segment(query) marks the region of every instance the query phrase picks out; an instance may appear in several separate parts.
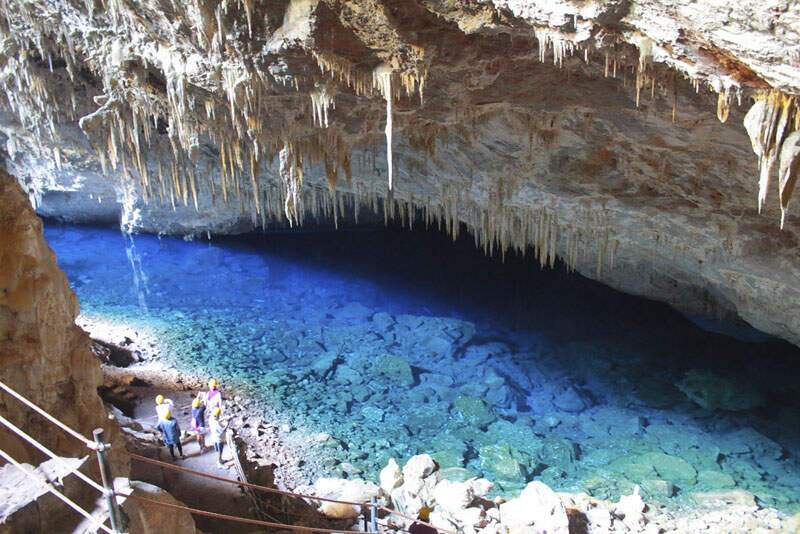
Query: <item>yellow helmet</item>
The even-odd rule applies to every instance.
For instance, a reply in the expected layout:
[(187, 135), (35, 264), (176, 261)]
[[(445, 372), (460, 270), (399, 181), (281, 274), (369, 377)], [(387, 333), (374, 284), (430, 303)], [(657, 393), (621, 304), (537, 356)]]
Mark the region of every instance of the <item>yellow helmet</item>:
[(161, 404), (164, 400), (164, 399), (163, 395), (160, 394), (155, 397), (155, 403), (157, 404)]
[(199, 398), (195, 398), (192, 402), (192, 408), (197, 408), (200, 406), (201, 402)]
[(220, 415), (221, 413), (221, 408), (219, 407), (217, 407), (213, 410), (212, 415), (216, 417)]
[(213, 378), (209, 380), (208, 385), (211, 390), (215, 389), (217, 385), (217, 381)]
[(164, 413), (164, 418), (167, 419), (171, 418), (171, 410), (167, 409)]
[(430, 516), (430, 511), (431, 513), (432, 509), (428, 507), (423, 507), (419, 510), (418, 517), (418, 518), (424, 521), (428, 521)]

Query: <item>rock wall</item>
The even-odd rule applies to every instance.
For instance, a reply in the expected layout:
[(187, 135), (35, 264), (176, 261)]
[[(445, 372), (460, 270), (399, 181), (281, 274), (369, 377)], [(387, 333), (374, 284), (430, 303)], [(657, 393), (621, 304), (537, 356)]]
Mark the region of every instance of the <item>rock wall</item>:
[(714, 2), (516, 1), (343, 2), (330, 0), (248, 1), (229, 6), (213, 2), (108, 1), (102, 11), (89, 4), (39, 0), (7, 3), (2, 87), (7, 95), (7, 112), (0, 116), (7, 166), (19, 177), (41, 214), (73, 221), (118, 221), (128, 230), (170, 234), (229, 233), (318, 222), (336, 225), (364, 220), (365, 213), (409, 225), (432, 224), (455, 234), (465, 227), (489, 254), (516, 248), (552, 265), (556, 256), (581, 273), (628, 292), (660, 299), (690, 313), (748, 323), (800, 345), (799, 219), (788, 210), (800, 163), (800, 41), (797, 37), (800, 6), (774, 0), (721, 7)]
[[(118, 427), (109, 420), (97, 391), (102, 379), (99, 363), (89, 349), (90, 338), (74, 322), (79, 310), (77, 299), (64, 274), (57, 266), (55, 255), (45, 242), (42, 233), (42, 221), (34, 212), (28, 199), (16, 179), (0, 169), (0, 295), (0, 380), (31, 400), (69, 426), (91, 439), (93, 429), (103, 427), (106, 431), (106, 439), (113, 442), (119, 435)], [(53, 425), (6, 393), (0, 391), (0, 409), (4, 416), (58, 454), (67, 457), (81, 457), (91, 453), (86, 446)], [(0, 431), (0, 447), (18, 461), (37, 465), (44, 457), (14, 435)], [(112, 466), (115, 475), (128, 476), (127, 462), (114, 454)]]

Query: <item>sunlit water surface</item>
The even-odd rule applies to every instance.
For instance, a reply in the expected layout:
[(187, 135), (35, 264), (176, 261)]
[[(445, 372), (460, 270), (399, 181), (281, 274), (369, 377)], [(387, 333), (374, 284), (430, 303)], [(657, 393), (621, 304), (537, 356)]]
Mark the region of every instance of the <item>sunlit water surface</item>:
[(433, 454), (450, 479), (482, 475), (498, 483), (498, 491), (513, 492), (535, 478), (559, 490), (584, 491), (602, 498), (615, 498), (639, 484), (649, 498), (671, 504), (693, 505), (692, 493), (742, 488), (754, 493), (762, 504), (790, 512), (800, 510), (800, 429), (800, 350), (751, 331), (746, 342), (705, 331), (664, 305), (625, 295), (558, 268), (541, 272), (534, 262), (511, 256), (505, 263), (482, 256), (467, 239), (456, 243), (437, 233), (384, 230), (274, 234), (191, 242), (143, 235), (128, 237), (113, 229), (48, 224), (44, 232), (87, 315), (151, 325), (167, 347), (165, 356), (181, 368), (242, 387), (281, 411), (295, 426), (307, 432), (328, 434), (332, 437), (321, 444), (329, 458), (323, 475), (373, 479), (391, 456), (401, 461), (421, 452)]

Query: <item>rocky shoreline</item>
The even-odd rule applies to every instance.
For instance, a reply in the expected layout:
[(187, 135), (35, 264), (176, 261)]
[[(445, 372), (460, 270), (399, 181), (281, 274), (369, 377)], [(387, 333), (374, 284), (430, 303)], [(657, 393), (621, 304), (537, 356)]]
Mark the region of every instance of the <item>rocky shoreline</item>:
[[(434, 525), (460, 532), (493, 534), (521, 528), (535, 532), (693, 532), (706, 530), (714, 532), (800, 532), (800, 514), (789, 516), (775, 509), (761, 506), (754, 494), (741, 489), (693, 493), (694, 506), (670, 506), (643, 499), (638, 484), (630, 494), (615, 500), (600, 499), (581, 492), (556, 492), (540, 481), (529, 482), (522, 491), (508, 496), (498, 493), (494, 483), (484, 478), (474, 477), (464, 468), (441, 468), (433, 458), (425, 454), (412, 457), (401, 470), (393, 457), (380, 474), (380, 482), (359, 479), (360, 470), (325, 453), (337, 439), (325, 433), (310, 434), (298, 428), (263, 401), (250, 396), (247, 388), (234, 386), (226, 390), (232, 426), (247, 445), (247, 458), (253, 465), (269, 467), (274, 471), (276, 484), (279, 488), (323, 497), (362, 500), (375, 496), (388, 506), (410, 516), (415, 516), (423, 506), (434, 508), (430, 518)], [(126, 325), (82, 316), (76, 321), (95, 338), (129, 351), (135, 363), (127, 367), (103, 366), (106, 383), (129, 384), (134, 377), (154, 388), (166, 391), (203, 389), (207, 376), (183, 372), (159, 356), (161, 349), (159, 340)], [(393, 516), (385, 519), (386, 528), (407, 529), (409, 521)]]

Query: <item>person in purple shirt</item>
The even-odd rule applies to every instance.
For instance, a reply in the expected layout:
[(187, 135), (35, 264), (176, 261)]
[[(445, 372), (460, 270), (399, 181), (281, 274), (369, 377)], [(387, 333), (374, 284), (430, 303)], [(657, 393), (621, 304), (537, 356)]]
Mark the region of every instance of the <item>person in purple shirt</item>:
[(206, 406), (201, 398), (203, 394), (201, 393), (192, 401), (191, 420), (190, 429), (196, 433), (201, 455), (205, 449), (205, 436), (206, 432), (205, 417)]

